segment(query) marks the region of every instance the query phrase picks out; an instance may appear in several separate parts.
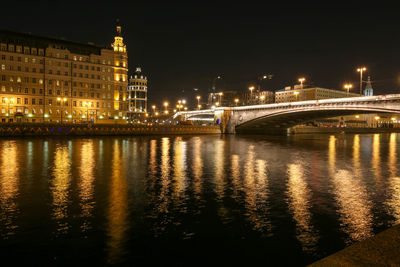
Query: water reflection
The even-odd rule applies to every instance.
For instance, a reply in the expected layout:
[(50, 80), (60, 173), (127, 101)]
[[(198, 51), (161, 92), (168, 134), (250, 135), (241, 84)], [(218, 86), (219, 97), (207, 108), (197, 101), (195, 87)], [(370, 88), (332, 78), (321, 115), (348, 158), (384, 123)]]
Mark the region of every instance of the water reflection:
[(186, 156), (186, 147), (187, 143), (183, 141), (181, 137), (177, 137), (174, 142), (173, 152), (174, 150), (173, 167), (174, 173), (173, 177), (174, 183), (173, 189), (174, 199), (178, 202), (175, 204), (180, 205), (182, 200), (184, 197), (187, 186), (186, 167), (187, 167)]
[(121, 159), (126, 159), (121, 151), (121, 145), (119, 140), (115, 140), (113, 144), (112, 151), (111, 174), (109, 203), (107, 215), (108, 221), (108, 239), (107, 243), (108, 251), (108, 263), (118, 263), (121, 259), (121, 257), (125, 251), (126, 234), (129, 227), (128, 214), (129, 205), (128, 196), (128, 185), (126, 179), (126, 162)]
[(81, 145), (81, 149), (80, 153), (81, 157), (80, 162), (79, 173), (80, 177), (78, 185), (79, 188), (80, 204), (82, 211), (82, 219), (81, 230), (85, 231), (91, 228), (89, 218), (91, 218), (94, 206), (93, 196), (94, 192), (94, 185), (93, 185), (95, 177), (94, 169), (95, 167), (95, 156), (93, 140), (89, 140)]
[(380, 134), (374, 134), (373, 138), (372, 151), (372, 161), (371, 159), (372, 169), (373, 171), (377, 182), (379, 183), (381, 178), (381, 167), (380, 148)]
[(69, 150), (67, 146), (61, 144), (56, 147), (54, 154), (54, 165), (52, 174), (53, 178), (51, 182), (50, 189), (52, 195), (53, 203), (53, 218), (56, 222), (57, 226), (57, 234), (65, 234), (70, 228), (70, 223), (68, 219), (69, 192), (71, 180), (71, 162), (69, 154)]
[(16, 142), (14, 141), (3, 142), (1, 147), (0, 176), (0, 238), (5, 239), (16, 233), (17, 227), (15, 221), (19, 212), (17, 201), (17, 198), (19, 194), (19, 179), (20, 181), (19, 172), (19, 161)]
[(297, 162), (295, 163), (291, 163), (287, 165), (288, 174), (289, 178), (287, 186), (288, 187), (287, 192), (289, 203), (289, 207), (293, 214), (293, 218), (296, 222), (297, 227), (297, 239), (301, 242), (303, 250), (308, 251), (314, 251), (318, 240), (318, 233), (311, 223), (312, 215), (310, 210), (311, 206), (311, 192), (305, 179), (305, 175), (302, 162)]
[(193, 141), (193, 163), (192, 167), (193, 177), (193, 187), (194, 193), (197, 199), (201, 199), (200, 198), (202, 187), (203, 164), (203, 163), (201, 151), (202, 142), (200, 137), (196, 137)]
[(389, 147), (388, 168), (390, 173), (389, 182), (389, 198), (387, 202), (391, 212), (390, 212), (394, 219), (393, 223), (396, 224), (400, 223), (400, 178), (397, 173), (398, 172), (397, 143), (397, 133), (391, 133), (389, 141)]
[(333, 193), (337, 202), (340, 219), (343, 230), (350, 237), (350, 241), (356, 241), (364, 239), (372, 234), (372, 223), (371, 204), (368, 198), (365, 186), (361, 183), (360, 166), (360, 143), (359, 136), (355, 134), (353, 144), (353, 161), (354, 167), (352, 172), (343, 168), (343, 165), (337, 166), (335, 170), (336, 160), (336, 143), (334, 137), (330, 139), (329, 146), (329, 160), (331, 168), (330, 173), (334, 187)]
[(161, 142), (161, 190), (159, 198), (158, 209), (159, 212), (163, 213), (167, 213), (168, 211), (169, 196), (170, 175), (170, 139), (168, 138), (162, 138)]

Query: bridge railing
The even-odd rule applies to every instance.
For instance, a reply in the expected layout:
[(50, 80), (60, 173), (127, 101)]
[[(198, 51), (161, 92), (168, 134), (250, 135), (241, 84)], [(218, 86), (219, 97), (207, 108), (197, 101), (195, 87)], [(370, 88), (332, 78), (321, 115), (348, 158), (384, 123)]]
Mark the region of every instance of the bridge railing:
[(400, 94), (390, 94), (386, 95), (369, 96), (355, 97), (337, 98), (314, 100), (300, 101), (280, 103), (265, 104), (257, 105), (244, 106), (232, 107), (219, 107), (212, 109), (200, 110), (186, 111), (182, 111), (175, 114), (174, 117), (175, 118), (181, 115), (186, 115), (205, 114), (203, 113), (209, 114), (217, 112), (222, 112), (226, 110), (239, 111), (243, 110), (258, 109), (271, 109), (287, 107), (309, 105), (332, 104), (343, 103), (366, 102), (382, 101), (391, 100), (400, 100)]

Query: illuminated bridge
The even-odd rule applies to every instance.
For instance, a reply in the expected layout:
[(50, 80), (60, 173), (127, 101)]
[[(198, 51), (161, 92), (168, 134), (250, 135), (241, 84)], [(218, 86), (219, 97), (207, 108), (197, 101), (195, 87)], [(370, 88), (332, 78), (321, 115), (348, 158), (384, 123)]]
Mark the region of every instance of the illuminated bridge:
[(270, 104), (234, 107), (219, 107), (214, 109), (202, 110), (179, 112), (175, 114), (175, 118), (179, 117), (183, 120), (204, 121), (214, 121), (220, 125), (222, 133), (287, 133), (287, 129), (291, 127), (318, 119), (347, 115), (377, 113), (395, 113), (400, 114), (400, 94), (393, 94), (389, 95), (384, 95), (364, 97), (339, 98), (329, 99)]

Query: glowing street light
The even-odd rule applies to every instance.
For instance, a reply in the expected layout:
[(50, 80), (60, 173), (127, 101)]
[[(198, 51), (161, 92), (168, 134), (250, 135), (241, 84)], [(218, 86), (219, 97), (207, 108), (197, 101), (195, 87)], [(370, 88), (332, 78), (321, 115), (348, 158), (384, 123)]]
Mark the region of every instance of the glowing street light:
[(196, 96), (196, 98), (198, 102), (198, 107), (200, 104), (200, 102), (201, 96), (197, 95), (199, 96)]
[(349, 91), (352, 87), (352, 84), (346, 84), (345, 83), (344, 88), (347, 89), (347, 97), (349, 95)]
[(296, 97), (296, 101), (298, 101), (298, 97), (299, 93), (298, 91), (295, 91), (294, 94)]
[(252, 93), (254, 89), (254, 86), (250, 86), (248, 89), (250, 90), (250, 103), (254, 102), (253, 101), (253, 97)]
[(298, 80), (300, 83), (301, 89), (303, 89), (303, 83), (305, 80), (305, 78), (303, 77), (301, 78), (298, 79)]
[(82, 104), (84, 104), (84, 107), (85, 105), (87, 109), (86, 116), (87, 121), (88, 123), (89, 115), (88, 111), (89, 105), (91, 105), (91, 102), (86, 102), (86, 101)]
[(362, 78), (363, 72), (365, 72), (367, 70), (366, 67), (363, 67), (365, 66), (359, 68), (358, 67), (357, 72), (360, 72), (360, 96), (362, 96)]
[(239, 101), (239, 99), (237, 98), (235, 99), (234, 100), (236, 106), (237, 106)]

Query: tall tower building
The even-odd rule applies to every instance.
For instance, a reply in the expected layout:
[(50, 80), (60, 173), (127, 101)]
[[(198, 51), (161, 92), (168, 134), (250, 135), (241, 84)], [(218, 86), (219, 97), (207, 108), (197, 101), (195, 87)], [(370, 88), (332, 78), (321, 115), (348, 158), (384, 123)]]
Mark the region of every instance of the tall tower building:
[(126, 90), (128, 83), (128, 59), (126, 46), (123, 41), (123, 38), (121, 32), (121, 26), (117, 24), (116, 29), (116, 34), (114, 38), (114, 41), (111, 45), (113, 49), (114, 53), (114, 105), (114, 109), (118, 111), (115, 115), (115, 119), (121, 119), (126, 120), (127, 118), (126, 112), (127, 108), (125, 101), (126, 101)]
[(364, 93), (364, 96), (373, 96), (373, 90), (370, 78), (370, 76), (368, 76), (368, 78), (366, 86), (363, 93)]
[(127, 116), (129, 122), (138, 122), (144, 119), (147, 112), (147, 78), (142, 72), (140, 67), (137, 67), (134, 74), (130, 77), (127, 91), (128, 95), (127, 98), (128, 108), (128, 112)]

